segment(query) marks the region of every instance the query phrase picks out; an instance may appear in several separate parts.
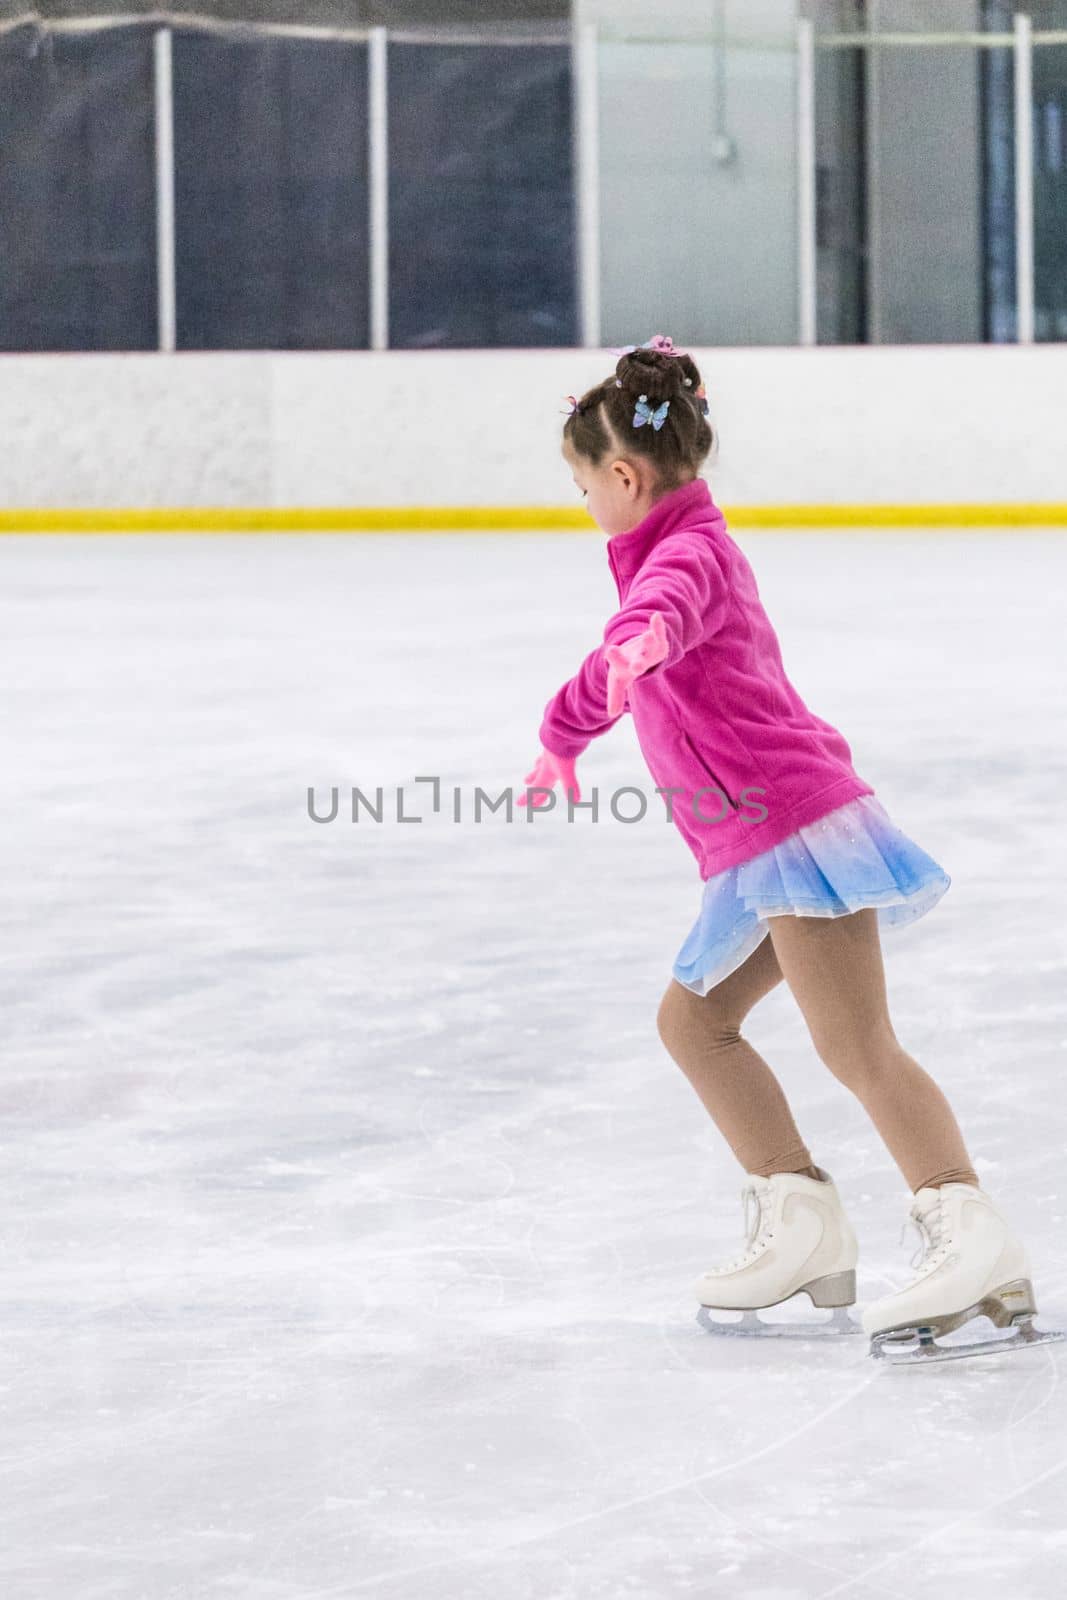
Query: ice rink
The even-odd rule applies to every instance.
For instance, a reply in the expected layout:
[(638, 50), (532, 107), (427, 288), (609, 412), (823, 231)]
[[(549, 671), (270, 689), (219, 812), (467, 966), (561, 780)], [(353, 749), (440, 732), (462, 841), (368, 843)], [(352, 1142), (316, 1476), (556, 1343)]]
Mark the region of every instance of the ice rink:
[[(605, 814), (472, 817), (475, 788), (520, 787), (535, 758), (543, 704), (595, 644), (617, 601), (600, 534), (7, 538), (1, 543), (0, 674), (4, 687), (2, 1265), (2, 1594), (5, 1600), (681, 1600), (1048, 1599), (1067, 1561), (1067, 1344), (898, 1372), (872, 1362), (865, 1340), (719, 1340), (697, 1326), (691, 1282), (741, 1243), (740, 1168), (656, 1034), (655, 1011), (700, 900), (696, 864), (662, 813), (628, 826)], [(979, 1173), (1031, 1250), (1040, 1324), (1067, 1326), (1067, 983), (1063, 532), (735, 533), (753, 566), (791, 678), (812, 709), (839, 727), (890, 816), (951, 873), (949, 894), (923, 920), (884, 939), (896, 1034), (948, 1094)], [(906, 1185), (860, 1106), (819, 1062), (784, 984), (753, 1011), (744, 1031), (779, 1074), (814, 1157), (834, 1176), (860, 1239), (859, 1304), (907, 1281), (916, 1245)], [(578, 762), (584, 792), (653, 787), (627, 717)], [(351, 788), (384, 789), (385, 819), (351, 822)], [(308, 787), (325, 810), (339, 788), (337, 820), (309, 819)]]

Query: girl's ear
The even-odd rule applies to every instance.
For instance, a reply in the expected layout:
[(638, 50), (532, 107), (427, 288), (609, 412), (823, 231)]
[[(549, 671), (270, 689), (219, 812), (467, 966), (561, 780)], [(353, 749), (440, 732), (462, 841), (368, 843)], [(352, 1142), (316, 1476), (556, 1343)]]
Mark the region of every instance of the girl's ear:
[(612, 471), (619, 481), (621, 486), (628, 494), (634, 492), (635, 480), (633, 470), (630, 463), (622, 459), (618, 459), (612, 463)]
[(640, 495), (644, 486), (644, 481), (640, 466), (630, 461), (620, 458), (613, 463), (612, 470), (617, 476), (623, 489), (631, 499), (637, 499)]

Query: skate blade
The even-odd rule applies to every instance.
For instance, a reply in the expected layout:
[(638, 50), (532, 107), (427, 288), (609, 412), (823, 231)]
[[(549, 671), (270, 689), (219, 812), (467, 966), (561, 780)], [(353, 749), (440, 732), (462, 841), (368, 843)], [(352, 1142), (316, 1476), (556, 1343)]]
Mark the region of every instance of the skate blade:
[(745, 1310), (738, 1320), (720, 1320), (712, 1315), (713, 1308), (702, 1306), (697, 1314), (697, 1322), (709, 1332), (728, 1336), (789, 1337), (801, 1339), (823, 1338), (862, 1333), (862, 1325), (850, 1317), (845, 1306), (833, 1308), (833, 1315), (829, 1320), (764, 1321), (755, 1310)]
[(920, 1365), (931, 1362), (958, 1359), (983, 1354), (1014, 1352), (1042, 1344), (1067, 1341), (1067, 1332), (1056, 1329), (1043, 1330), (1034, 1328), (1031, 1315), (1025, 1314), (1011, 1324), (1010, 1331), (1003, 1335), (952, 1344), (939, 1342), (929, 1326), (920, 1325), (910, 1330), (901, 1330), (872, 1336), (869, 1355), (890, 1365)]

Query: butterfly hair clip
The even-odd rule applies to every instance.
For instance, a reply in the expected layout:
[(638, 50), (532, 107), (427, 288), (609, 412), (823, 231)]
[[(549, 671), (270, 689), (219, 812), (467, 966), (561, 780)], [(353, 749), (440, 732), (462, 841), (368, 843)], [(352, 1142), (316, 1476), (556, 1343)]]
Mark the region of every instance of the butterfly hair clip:
[(583, 409), (577, 398), (573, 395), (567, 395), (565, 398), (568, 403), (567, 411), (568, 415), (581, 414)]
[(633, 424), (634, 429), (650, 424), (654, 431), (659, 431), (664, 424), (670, 407), (670, 401), (666, 400), (655, 410), (647, 403), (648, 398), (647, 394), (639, 397), (636, 406)]

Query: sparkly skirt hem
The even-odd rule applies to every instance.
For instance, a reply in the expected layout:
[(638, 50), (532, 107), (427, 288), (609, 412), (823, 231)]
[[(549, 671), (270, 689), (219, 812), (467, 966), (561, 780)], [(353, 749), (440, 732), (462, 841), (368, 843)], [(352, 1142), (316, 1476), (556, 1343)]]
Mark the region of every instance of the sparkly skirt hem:
[(767, 917), (784, 915), (835, 917), (872, 907), (878, 911), (879, 930), (908, 925), (933, 908), (952, 883), (946, 871), (893, 823), (875, 795), (863, 795), (799, 830), (754, 860), (730, 868), (705, 882), (700, 913), (673, 965), (675, 979), (702, 996), (744, 962), (768, 934)]

